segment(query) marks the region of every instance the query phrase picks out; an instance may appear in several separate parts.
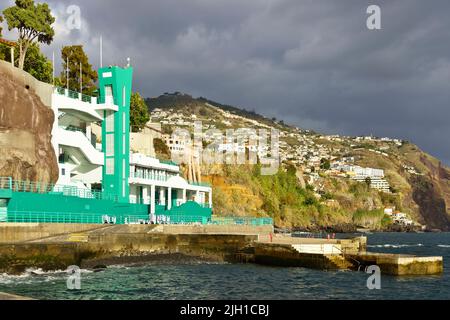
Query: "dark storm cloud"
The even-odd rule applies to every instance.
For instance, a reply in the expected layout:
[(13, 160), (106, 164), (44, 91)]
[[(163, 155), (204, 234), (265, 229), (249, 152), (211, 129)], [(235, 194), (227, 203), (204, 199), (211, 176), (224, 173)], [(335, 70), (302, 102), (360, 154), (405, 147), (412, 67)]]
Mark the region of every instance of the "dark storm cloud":
[[(326, 132), (350, 135), (370, 134), (403, 138), (415, 142), (450, 165), (450, 143), (446, 140), (450, 135), (450, 18), (450, 2), (443, 0), (424, 1), (414, 0), (365, 1), (361, 0), (253, 0), (160, 0), (156, 1), (82, 0), (76, 1), (49, 1), (56, 14), (58, 35), (52, 47), (45, 49), (48, 54), (66, 44), (84, 43), (94, 65), (98, 66), (98, 48), (99, 36), (104, 35), (104, 64), (124, 64), (126, 57), (131, 57), (136, 70), (134, 86), (146, 96), (155, 96), (167, 91), (182, 91), (255, 110), (268, 116), (274, 116), (300, 126)], [(72, 4), (81, 6), (83, 22), (81, 31), (69, 31), (65, 26), (65, 9)], [(379, 4), (382, 10), (382, 31), (369, 31), (366, 27), (366, 9), (369, 4)], [(6, 7), (11, 1), (0, 0), (0, 7)]]

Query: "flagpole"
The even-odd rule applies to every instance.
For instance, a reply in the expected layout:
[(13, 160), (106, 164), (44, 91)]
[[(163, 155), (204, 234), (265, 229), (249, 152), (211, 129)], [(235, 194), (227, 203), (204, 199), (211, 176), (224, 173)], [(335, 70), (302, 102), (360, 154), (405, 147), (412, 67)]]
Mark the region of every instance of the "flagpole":
[(82, 64), (80, 61), (80, 93), (82, 96)]
[(52, 55), (52, 83), (54, 87), (55, 85), (55, 53), (53, 50)]
[(102, 36), (100, 36), (100, 68), (104, 67), (103, 66), (103, 43)]
[(66, 65), (66, 69), (67, 85), (67, 90), (69, 90), (69, 58), (67, 55)]

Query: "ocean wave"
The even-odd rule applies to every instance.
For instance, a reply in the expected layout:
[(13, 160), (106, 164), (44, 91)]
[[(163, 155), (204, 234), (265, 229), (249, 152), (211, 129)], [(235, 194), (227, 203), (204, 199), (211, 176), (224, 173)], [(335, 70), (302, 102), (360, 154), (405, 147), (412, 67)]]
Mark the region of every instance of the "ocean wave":
[(450, 245), (444, 244), (440, 244), (436, 246), (439, 246), (437, 247), (446, 248), (450, 248)]
[(418, 243), (420, 244), (392, 244), (374, 245), (368, 245), (368, 247), (375, 248), (399, 248), (416, 247), (421, 247), (425, 245)]
[[(32, 280), (41, 279), (46, 282), (59, 279), (59, 278), (67, 276), (67, 270), (63, 270), (45, 271), (40, 268), (27, 268), (22, 274), (16, 275), (4, 273), (0, 275), (0, 284), (10, 284), (19, 282), (22, 283), (28, 283), (34, 281)], [(80, 271), (83, 275), (83, 273), (91, 273), (94, 271), (85, 269), (81, 269)]]

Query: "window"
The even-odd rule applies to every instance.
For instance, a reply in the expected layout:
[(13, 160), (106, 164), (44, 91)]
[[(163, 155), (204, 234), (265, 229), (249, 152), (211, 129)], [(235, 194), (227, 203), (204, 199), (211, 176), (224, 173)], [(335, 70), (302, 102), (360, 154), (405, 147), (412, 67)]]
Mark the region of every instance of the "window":
[(114, 167), (114, 158), (108, 158), (110, 159), (106, 159), (106, 174), (109, 175), (114, 175), (115, 172)]
[(67, 175), (66, 174), (65, 168), (62, 168), (61, 171), (61, 175), (63, 176)]
[(115, 113), (112, 111), (106, 111), (106, 132), (113, 132), (115, 131), (114, 126), (114, 121)]
[(111, 85), (107, 85), (106, 87), (105, 85), (105, 103), (108, 104), (114, 104), (113, 92), (112, 87)]
[(114, 151), (114, 135), (112, 134), (107, 134), (106, 137), (106, 156), (109, 157), (114, 156), (115, 152)]

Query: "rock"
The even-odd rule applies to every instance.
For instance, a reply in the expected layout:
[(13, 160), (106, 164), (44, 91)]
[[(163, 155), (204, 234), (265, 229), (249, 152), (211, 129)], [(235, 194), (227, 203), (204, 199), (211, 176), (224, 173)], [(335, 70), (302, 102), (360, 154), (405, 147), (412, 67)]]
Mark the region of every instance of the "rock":
[(16, 180), (50, 183), (56, 183), (58, 176), (58, 170), (57, 159), (51, 141), (51, 135), (54, 119), (54, 114), (50, 107), (45, 105), (30, 85), (24, 85), (25, 79), (19, 75), (21, 71), (1, 63), (0, 68), (0, 147), (2, 151), (0, 155), (0, 176), (11, 177)]

